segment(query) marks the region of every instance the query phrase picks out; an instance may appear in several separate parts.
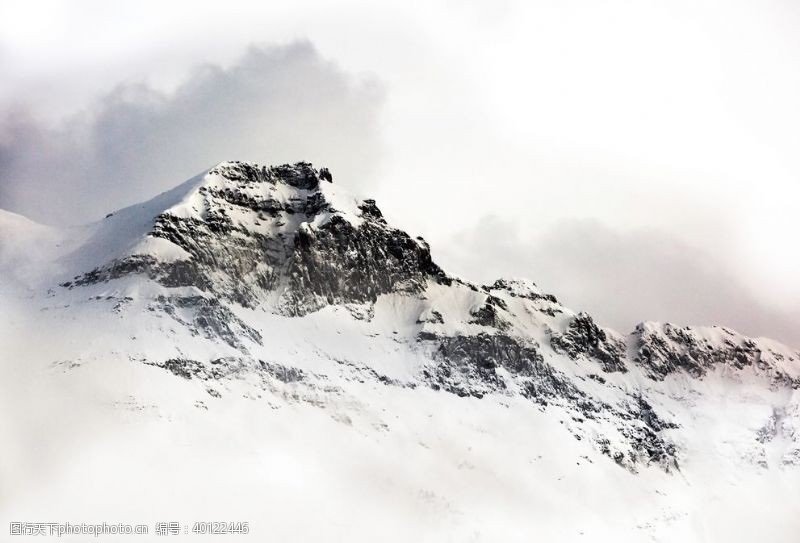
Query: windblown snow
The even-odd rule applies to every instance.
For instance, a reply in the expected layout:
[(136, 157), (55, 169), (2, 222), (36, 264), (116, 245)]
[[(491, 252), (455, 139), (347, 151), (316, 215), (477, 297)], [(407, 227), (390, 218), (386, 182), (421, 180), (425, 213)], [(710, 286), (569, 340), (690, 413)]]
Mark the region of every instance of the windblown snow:
[[(486, 286), (450, 275), (436, 264), (427, 243), (389, 225), (374, 201), (352, 197), (327, 172), (306, 163), (270, 167), (248, 162), (225, 162), (147, 202), (117, 211), (95, 224), (66, 229), (49, 228), (0, 210), (0, 428), (5, 439), (0, 454), (0, 519), (5, 522), (154, 522), (248, 521), (251, 534), (218, 536), (219, 540), (296, 541), (522, 541), (795, 542), (800, 527), (800, 352), (771, 340), (745, 337), (729, 329), (644, 322), (628, 334), (606, 329), (525, 279), (500, 279)], [(99, 539), (128, 542), (132, 535)]]

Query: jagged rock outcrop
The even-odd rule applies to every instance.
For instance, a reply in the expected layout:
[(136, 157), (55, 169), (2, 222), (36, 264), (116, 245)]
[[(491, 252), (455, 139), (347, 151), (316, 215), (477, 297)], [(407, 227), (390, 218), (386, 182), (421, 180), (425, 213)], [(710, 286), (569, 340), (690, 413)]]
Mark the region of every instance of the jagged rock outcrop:
[(262, 335), (239, 318), (223, 303), (216, 299), (199, 296), (174, 296), (170, 297), (158, 296), (150, 306), (148, 310), (163, 312), (185, 327), (194, 335), (200, 335), (208, 339), (220, 340), (244, 353), (248, 352), (246, 341), (257, 344), (262, 344)]
[(616, 371), (623, 372), (627, 371), (625, 364), (626, 347), (623, 341), (609, 336), (603, 329), (597, 326), (589, 315), (583, 312), (570, 319), (567, 329), (562, 333), (552, 333), (550, 343), (553, 349), (557, 352), (564, 353), (573, 359), (583, 356), (596, 360), (607, 373)]
[(509, 328), (509, 324), (502, 314), (507, 308), (505, 303), (502, 299), (489, 295), (481, 305), (477, 308), (473, 309), (470, 313), (472, 317), (471, 323), (477, 324), (482, 326), (494, 328), (502, 331)]
[(664, 324), (647, 323), (638, 325), (632, 335), (633, 344), (636, 350), (635, 362), (643, 367), (648, 376), (657, 380), (661, 380), (678, 371), (683, 371), (696, 378), (702, 377), (719, 366), (738, 369), (752, 368), (756, 372), (766, 375), (776, 384), (800, 388), (800, 379), (781, 369), (782, 363), (800, 361), (798, 354), (786, 356), (769, 348), (761, 348), (757, 341), (740, 335), (726, 328), (718, 327), (710, 329), (702, 329)]
[(374, 302), (379, 295), (399, 290), (412, 293), (422, 293), (429, 279), (446, 282), (447, 278), (440, 268), (433, 263), (428, 246), (399, 230), (387, 227), (374, 204), (370, 212), (362, 214), (364, 221), (356, 226), (336, 214), (318, 228), (303, 223), (297, 232), (286, 270), (288, 288), (284, 295), (288, 314), (300, 315), (328, 304)]
[(503, 334), (491, 334), (483, 333), (478, 335), (435, 338), (433, 340), (436, 345), (433, 357), (439, 363), (424, 371), (424, 375), (434, 386), (464, 396), (469, 395), (481, 397), (487, 393), (506, 390), (507, 385), (503, 377), (498, 373), (498, 369), (504, 369), (511, 373), (536, 382), (530, 384), (531, 395), (539, 398), (543, 401), (565, 386), (564, 382), (558, 380), (556, 372), (545, 363), (535, 344), (525, 345)]
[(530, 300), (546, 300), (557, 305), (558, 301), (554, 295), (541, 292), (532, 281), (521, 279), (509, 279), (499, 278), (492, 285), (485, 287), (488, 291), (497, 290), (501, 290), (513, 297), (518, 297)]
[(412, 238), (403, 231), (388, 226), (374, 200), (364, 200), (357, 205), (358, 215), (354, 217), (335, 208), (320, 186), (321, 174), (308, 163), (268, 167), (232, 161), (207, 172), (212, 180), (196, 189), (195, 216), (169, 209), (155, 217), (149, 236), (166, 240), (183, 250), (189, 257), (166, 261), (144, 254), (127, 255), (81, 275), (63, 285), (70, 287), (109, 281), (133, 274), (142, 274), (167, 287), (194, 287), (213, 296), (247, 307), (258, 307), (277, 290), (281, 291), (279, 310), (289, 315), (299, 316), (329, 304), (373, 302), (378, 296), (398, 289), (421, 293), (429, 279), (445, 283), (451, 280), (432, 260), (429, 247), (422, 238)]

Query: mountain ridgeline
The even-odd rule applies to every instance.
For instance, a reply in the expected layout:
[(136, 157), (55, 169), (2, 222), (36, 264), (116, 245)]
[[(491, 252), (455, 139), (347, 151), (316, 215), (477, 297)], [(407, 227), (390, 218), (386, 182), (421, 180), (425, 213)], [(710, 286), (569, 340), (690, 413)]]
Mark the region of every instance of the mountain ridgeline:
[[(649, 464), (671, 473), (682, 468), (682, 429), (691, 423), (677, 407), (685, 395), (702, 394), (704, 380), (757, 383), (767, 391), (791, 394), (800, 388), (800, 354), (773, 341), (748, 338), (724, 327), (691, 327), (645, 322), (626, 335), (599, 326), (589, 314), (573, 312), (527, 279), (499, 279), (490, 285), (478, 285), (448, 274), (434, 262), (428, 243), (389, 225), (373, 200), (357, 200), (340, 189), (329, 172), (306, 163), (269, 167), (247, 162), (226, 162), (145, 204), (121, 210), (100, 221), (67, 258), (70, 275), (59, 279), (52, 295), (93, 302), (123, 323), (142, 315), (161, 323), (152, 334), (188, 333), (198, 348), (182, 347), (160, 356), (131, 348), (135, 359), (185, 378), (205, 381), (217, 395), (223, 381), (260, 375), (260, 387), (274, 381), (319, 388), (345, 374), (389, 387), (423, 388), (478, 401), (489, 397), (520, 398), (561, 420), (565, 431), (591, 444), (595, 451), (635, 473)], [(745, 454), (751, 462), (785, 469), (800, 466), (800, 416), (765, 417)], [(295, 330), (304, 345), (283, 349), (279, 330)], [(792, 436), (777, 455), (770, 452), (775, 435)], [(303, 367), (304, 357), (328, 359), (328, 366)], [(337, 343), (326, 336), (333, 328), (345, 339)], [(223, 355), (202, 356), (215, 349)]]

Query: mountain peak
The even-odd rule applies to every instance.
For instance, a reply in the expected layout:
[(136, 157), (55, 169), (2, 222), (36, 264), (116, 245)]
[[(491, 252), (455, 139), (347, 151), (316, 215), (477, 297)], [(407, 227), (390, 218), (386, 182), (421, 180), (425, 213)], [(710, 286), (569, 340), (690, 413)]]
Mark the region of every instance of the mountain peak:
[[(145, 203), (111, 215), (99, 227), (88, 245), (124, 247), (114, 255), (105, 250), (106, 261), (62, 284), (68, 287), (102, 282), (142, 273), (165, 287), (188, 287), (250, 308), (269, 302), (280, 312), (300, 315), (328, 304), (373, 301), (377, 296), (398, 288), (422, 291), (428, 278), (447, 280), (443, 272), (432, 262), (427, 244), (387, 224), (374, 200), (359, 200), (332, 183), (332, 176), (326, 168), (317, 169), (305, 162), (270, 167), (248, 162), (227, 161), (221, 163), (180, 186)], [(122, 237), (130, 240), (119, 244)]]
[[(124, 411), (125, 428), (134, 416), (168, 421), (202, 420), (211, 425), (198, 444), (238, 426), (230, 421), (267, 422), (263, 429), (229, 441), (238, 451), (254, 435), (265, 435), (264, 451), (274, 446), (274, 421), (285, 416), (287, 436), (302, 428), (348, 444), (362, 443), (394, 467), (406, 456), (440, 460), (455, 481), (470, 477), (480, 487), (491, 472), (470, 467), (484, 452), (481, 439), (497, 447), (491, 463), (504, 466), (500, 481), (517, 481), (518, 474), (537, 469), (532, 488), (544, 477), (552, 477), (552, 492), (562, 492), (565, 468), (580, 470), (580, 480), (597, 481), (621, 467), (635, 474), (655, 467), (659, 472), (623, 480), (652, 485), (639, 501), (645, 502), (671, 488), (685, 502), (684, 484), (706, 488), (706, 467), (722, 465), (720, 489), (728, 495), (732, 473), (772, 471), (770, 481), (800, 474), (800, 353), (768, 340), (747, 338), (729, 329), (643, 323), (627, 336), (598, 325), (589, 313), (572, 311), (528, 279), (499, 279), (488, 286), (448, 276), (433, 260), (428, 243), (390, 225), (374, 200), (355, 198), (333, 182), (329, 171), (304, 163), (268, 167), (248, 162), (223, 162), (165, 193), (67, 233), (40, 228), (20, 217), (0, 213), (0, 300), (6, 320), (0, 330), (13, 350), (2, 357), (38, 381), (19, 388), (26, 394), (39, 391), (30, 409), (53, 405), (52, 393), (66, 389), (69, 398), (99, 397), (97, 406)], [(438, 434), (439, 423), (464, 427), (464, 463), (453, 463), (452, 433)], [(32, 260), (48, 244), (56, 246), (49, 261)], [(88, 382), (87, 394), (75, 394), (77, 380)], [(35, 286), (29, 282), (37, 273), (46, 276)], [(308, 449), (305, 438), (291, 454)], [(58, 379), (43, 386), (39, 378)]]
[(310, 162), (301, 162), (272, 166), (262, 165), (254, 162), (238, 161), (223, 161), (208, 171), (209, 175), (219, 174), (227, 180), (249, 184), (255, 182), (282, 183), (304, 190), (313, 190), (318, 188), (321, 182), (327, 182), (332, 183), (332, 176), (327, 168), (315, 169)]
[[(335, 380), (338, 365), (355, 374), (342, 377), (376, 381), (384, 386), (422, 387), (478, 399), (515, 397), (544, 409), (555, 409), (577, 441), (591, 441), (599, 452), (631, 470), (654, 463), (668, 471), (678, 467), (680, 456), (670, 433), (691, 420), (674, 421), (671, 400), (662, 396), (676, 381), (693, 392), (720, 378), (725, 384), (743, 380), (766, 384), (770, 390), (789, 391), (800, 388), (800, 354), (782, 346), (744, 337), (726, 329), (645, 323), (626, 336), (598, 325), (588, 313), (571, 311), (528, 279), (501, 279), (483, 286), (448, 276), (433, 260), (428, 243), (388, 224), (374, 200), (358, 199), (335, 184), (329, 171), (304, 162), (276, 167), (229, 160), (146, 202), (123, 209), (81, 230), (73, 251), (62, 260), (75, 272), (45, 295), (53, 316), (71, 306), (101, 318), (116, 349), (180, 376), (216, 382), (233, 375), (260, 375), (276, 369), (269, 360), (289, 360), (301, 370)], [(800, 463), (800, 449), (793, 447), (777, 456), (775, 462)]]

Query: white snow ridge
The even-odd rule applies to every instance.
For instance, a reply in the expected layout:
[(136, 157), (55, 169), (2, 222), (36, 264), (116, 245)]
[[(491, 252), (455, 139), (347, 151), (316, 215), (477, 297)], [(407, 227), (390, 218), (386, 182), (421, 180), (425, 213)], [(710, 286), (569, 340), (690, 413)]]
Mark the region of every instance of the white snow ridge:
[(476, 285), (452, 276), (436, 264), (426, 242), (388, 225), (374, 201), (349, 197), (327, 171), (305, 163), (268, 167), (246, 162), (225, 162), (148, 202), (117, 211), (98, 223), (62, 231), (0, 211), (0, 343), (3, 446), (0, 453), (0, 510), (4, 521), (148, 523), (150, 536), (102, 536), (101, 541), (162, 541), (151, 528), (157, 522), (249, 522), (250, 534), (204, 535), (203, 540), (307, 541), (797, 542), (800, 526), (800, 353), (773, 341), (747, 338), (727, 328), (644, 323), (627, 335), (599, 327), (588, 314), (572, 312), (527, 279), (500, 279), (491, 285)]

